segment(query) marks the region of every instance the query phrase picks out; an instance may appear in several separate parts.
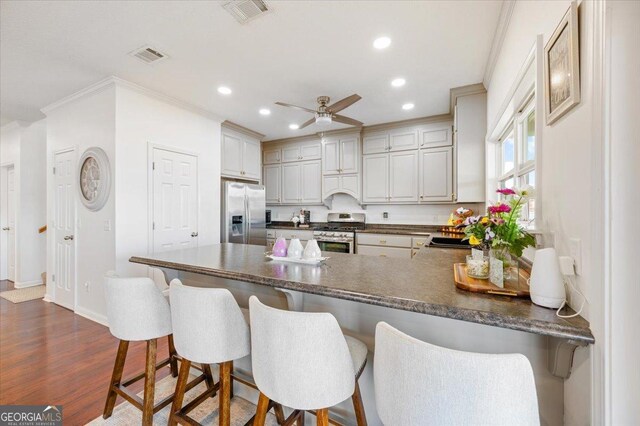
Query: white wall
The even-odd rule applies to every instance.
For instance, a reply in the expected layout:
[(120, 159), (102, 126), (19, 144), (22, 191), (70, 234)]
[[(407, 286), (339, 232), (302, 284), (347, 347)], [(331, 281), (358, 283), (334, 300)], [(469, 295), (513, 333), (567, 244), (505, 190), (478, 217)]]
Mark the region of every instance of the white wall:
[[(335, 194), (327, 200), (331, 208), (324, 206), (267, 206), (272, 212), (272, 220), (283, 221), (289, 221), (294, 213), (302, 209), (311, 210), (311, 222), (326, 222), (328, 212), (365, 212), (367, 223), (376, 224), (405, 224), (428, 225), (445, 225), (451, 212), (461, 206), (473, 209), (476, 212), (484, 211), (484, 204), (467, 203), (456, 205), (452, 204), (432, 205), (368, 205), (363, 207), (352, 197), (346, 194)], [(383, 218), (383, 212), (388, 212), (388, 219)]]
[[(14, 174), (15, 184), (14, 188), (16, 199), (15, 213), (16, 227), (19, 227), (19, 203), (20, 181), (19, 177), (20, 169), (20, 143), (22, 132), (22, 128), (16, 121), (3, 126), (0, 130), (0, 166), (12, 163), (14, 167)], [(0, 279), (5, 279), (8, 277), (7, 252), (8, 237), (6, 232), (0, 230)], [(0, 191), (0, 227), (5, 227), (7, 223), (7, 197), (6, 191)], [(0, 187), (6, 187), (7, 171), (6, 167), (0, 167)], [(17, 252), (16, 254), (16, 268), (18, 265)]]
[[(542, 215), (539, 226), (561, 255), (568, 255), (570, 239), (580, 239), (582, 249), (580, 274), (577, 278), (577, 284), (589, 301), (584, 316), (591, 321), (591, 327), (596, 339), (596, 346), (576, 351), (572, 376), (565, 383), (565, 423), (569, 425), (576, 424), (597, 424), (598, 420), (592, 419), (592, 378), (591, 351), (597, 349), (604, 339), (598, 315), (591, 312), (599, 312), (602, 304), (602, 282), (596, 268), (603, 256), (602, 245), (595, 236), (600, 223), (594, 221), (598, 213), (598, 188), (593, 184), (597, 177), (590, 167), (599, 159), (592, 157), (592, 150), (597, 149), (598, 140), (594, 138), (592, 129), (594, 109), (593, 89), (594, 47), (594, 2), (581, 2), (579, 8), (580, 32), (580, 70), (582, 101), (552, 126), (543, 126), (539, 139), (542, 145), (537, 172), (540, 176), (540, 200)], [(493, 132), (492, 125), (497, 121), (518, 73), (535, 42), (538, 34), (543, 34), (545, 44), (570, 5), (570, 0), (557, 1), (516, 2), (505, 38), (488, 90), (488, 132)], [(537, 111), (537, 120), (544, 120), (544, 111)], [(540, 89), (536, 96), (543, 96)], [(574, 306), (581, 301), (575, 299)]]
[(609, 7), (611, 39), (610, 90), (610, 168), (609, 172), (611, 193), (610, 225), (611, 251), (611, 319), (610, 325), (612, 346), (610, 355), (611, 377), (611, 391), (610, 420), (614, 425), (637, 424), (640, 418), (640, 370), (639, 366), (640, 348), (640, 333), (637, 326), (640, 322), (640, 312), (636, 303), (640, 298), (640, 279), (637, 271), (638, 255), (637, 232), (629, 232), (629, 226), (635, 229), (640, 207), (640, 169), (637, 164), (640, 157), (640, 63), (639, 47), (640, 37), (640, 2), (635, 1), (611, 2)]
[(149, 143), (198, 154), (198, 183), (199, 187), (198, 238), (200, 245), (220, 242), (220, 130), (220, 122), (146, 95), (126, 85), (118, 85), (116, 99), (116, 180), (116, 270), (123, 275), (146, 275), (146, 266), (132, 264), (127, 260), (133, 255), (146, 255), (149, 251), (150, 231), (148, 197)]
[[(87, 148), (100, 146), (106, 153), (110, 161), (112, 177), (115, 172), (115, 85), (108, 85), (62, 105), (47, 112), (47, 140), (48, 170), (52, 170), (54, 152), (71, 147), (76, 148), (76, 163)], [(106, 272), (115, 269), (115, 231), (104, 231), (104, 221), (108, 220), (113, 223), (115, 218), (115, 185), (112, 185), (111, 193), (105, 205), (100, 211), (92, 212), (76, 201), (76, 230), (75, 234), (76, 254), (76, 312), (100, 321), (104, 321), (106, 312), (104, 300), (103, 277)], [(52, 280), (54, 253), (54, 232), (48, 232), (47, 271), (47, 296), (55, 300), (54, 284)], [(47, 173), (48, 191), (47, 203), (48, 209), (47, 221), (49, 229), (53, 230), (54, 178), (53, 173)], [(76, 200), (78, 195), (75, 191)]]

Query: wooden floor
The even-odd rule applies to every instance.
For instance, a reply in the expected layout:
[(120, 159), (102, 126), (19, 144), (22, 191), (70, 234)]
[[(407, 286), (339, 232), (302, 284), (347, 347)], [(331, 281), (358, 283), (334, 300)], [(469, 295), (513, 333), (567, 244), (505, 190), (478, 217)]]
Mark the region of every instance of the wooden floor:
[[(118, 342), (109, 332), (108, 328), (77, 315), (55, 304), (37, 300), (14, 304), (0, 297), (0, 405), (11, 404), (32, 404), (63, 405), (63, 424), (82, 425), (102, 414), (103, 409)], [(129, 346), (124, 378), (144, 370), (145, 342), (132, 342)], [(166, 339), (160, 339), (158, 359), (165, 358), (168, 352)], [(0, 281), (0, 291), (13, 290), (13, 284), (8, 281)], [(157, 377), (165, 377), (169, 370), (164, 367)], [(138, 382), (132, 389), (138, 391), (142, 389), (142, 383)], [(123, 401), (119, 397), (117, 404)]]

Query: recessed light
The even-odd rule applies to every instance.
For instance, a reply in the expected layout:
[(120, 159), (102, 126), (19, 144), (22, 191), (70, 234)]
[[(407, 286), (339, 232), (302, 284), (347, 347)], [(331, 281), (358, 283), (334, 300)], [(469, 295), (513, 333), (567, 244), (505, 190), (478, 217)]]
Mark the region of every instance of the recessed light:
[(373, 44), (374, 48), (379, 49), (384, 49), (388, 47), (391, 43), (391, 39), (389, 37), (383, 36), (385, 37), (380, 37), (374, 40)]
[(405, 110), (410, 110), (414, 108), (414, 104), (412, 103), (407, 103), (403, 105), (402, 104), (402, 109)]
[(290, 129), (295, 130), (299, 129), (299, 125), (297, 124), (290, 124), (289, 127)]
[(401, 87), (405, 85), (406, 81), (404, 78), (397, 78), (393, 80), (392, 79), (391, 85), (395, 87)]
[(263, 108), (259, 110), (259, 113), (262, 115), (266, 116), (271, 114), (271, 111), (269, 109)]
[(229, 88), (225, 86), (219, 86), (217, 90), (220, 94), (227, 95), (231, 94), (232, 92), (233, 91)]

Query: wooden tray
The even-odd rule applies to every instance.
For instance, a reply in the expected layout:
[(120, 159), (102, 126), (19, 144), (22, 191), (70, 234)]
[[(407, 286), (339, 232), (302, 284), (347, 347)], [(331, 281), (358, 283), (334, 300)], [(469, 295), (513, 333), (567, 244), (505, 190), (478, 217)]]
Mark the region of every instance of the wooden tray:
[(530, 297), (528, 281), (530, 274), (525, 270), (519, 268), (519, 279), (517, 284), (515, 281), (506, 281), (504, 289), (493, 284), (488, 280), (475, 279), (467, 276), (465, 263), (456, 263), (454, 266), (454, 281), (457, 288), (472, 292), (499, 295), (515, 297)]

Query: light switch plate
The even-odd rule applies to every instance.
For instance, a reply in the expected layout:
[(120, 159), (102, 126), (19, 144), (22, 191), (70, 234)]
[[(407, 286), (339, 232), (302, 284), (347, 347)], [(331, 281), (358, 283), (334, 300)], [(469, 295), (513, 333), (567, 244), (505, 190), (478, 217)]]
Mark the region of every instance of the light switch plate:
[(578, 238), (572, 238), (569, 240), (569, 244), (570, 256), (574, 259), (575, 265), (575, 270), (577, 275), (581, 275), (582, 273), (581, 245), (581, 240)]

